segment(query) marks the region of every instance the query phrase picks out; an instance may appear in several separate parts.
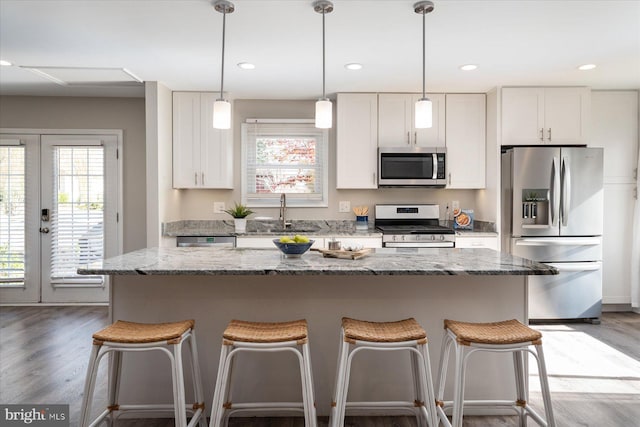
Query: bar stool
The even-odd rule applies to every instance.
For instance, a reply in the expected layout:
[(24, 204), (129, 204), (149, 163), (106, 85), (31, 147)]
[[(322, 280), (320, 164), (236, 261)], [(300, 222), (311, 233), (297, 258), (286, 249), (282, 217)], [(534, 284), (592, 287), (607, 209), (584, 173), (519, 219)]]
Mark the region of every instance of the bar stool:
[[(420, 426), (436, 427), (438, 424), (426, 333), (416, 320), (412, 318), (393, 322), (372, 322), (353, 319), (344, 317), (342, 321), (341, 334), (341, 344), (339, 348), (338, 364), (330, 417), (329, 426), (334, 427), (343, 427), (346, 411), (350, 409), (380, 409), (403, 410), (413, 413), (416, 417)], [(413, 380), (414, 401), (362, 402), (347, 402), (350, 372), (352, 361), (355, 355), (364, 350), (387, 351), (408, 351), (411, 356), (411, 365)]]
[[(215, 386), (210, 423), (210, 427), (217, 427), (227, 424), (228, 417), (238, 412), (281, 411), (298, 411), (304, 414), (306, 427), (313, 427), (317, 425), (309, 347), (307, 322), (303, 319), (295, 321), (272, 323), (232, 320), (224, 331), (217, 378)], [(302, 402), (262, 402), (238, 403), (232, 402), (231, 393), (231, 378), (234, 356), (242, 352), (292, 352), (298, 357), (302, 389)]]
[[(195, 321), (190, 320), (168, 323), (147, 324), (122, 321), (120, 320), (93, 335), (93, 345), (88, 368), (81, 410), (80, 427), (97, 425), (109, 415), (112, 420), (116, 417), (114, 412), (135, 411), (162, 411), (173, 410), (175, 417), (175, 426), (180, 427), (190, 427), (199, 422), (200, 427), (206, 427), (206, 419), (204, 413), (204, 402), (194, 329)], [(173, 404), (152, 404), (120, 405), (118, 399), (122, 361), (122, 353), (129, 352), (154, 351), (159, 351), (167, 355), (171, 363), (171, 371), (173, 386)], [(111, 354), (112, 362), (109, 369), (108, 392), (108, 406), (96, 419), (89, 423), (98, 367), (101, 360), (106, 354)], [(187, 341), (191, 356), (191, 372), (193, 380), (195, 402), (190, 409), (186, 409), (182, 358), (182, 344)], [(193, 413), (191, 420), (187, 424), (187, 412)]]
[[(438, 386), (438, 410), (442, 419), (446, 419), (444, 409), (453, 406), (451, 426), (462, 427), (463, 408), (467, 406), (490, 408), (512, 409), (519, 415), (520, 426), (526, 426), (526, 419), (528, 415), (540, 426), (555, 427), (545, 363), (540, 332), (530, 328), (514, 319), (491, 323), (471, 323), (452, 320), (444, 320), (445, 334), (442, 345)], [(464, 401), (464, 388), (466, 364), (470, 355), (478, 351), (503, 352), (512, 352), (516, 381), (516, 400), (484, 400)], [(546, 417), (546, 421), (529, 405), (527, 382), (524, 360), (525, 353), (531, 353), (537, 361)], [(455, 348), (455, 376), (453, 401), (443, 402), (449, 352), (453, 344)]]

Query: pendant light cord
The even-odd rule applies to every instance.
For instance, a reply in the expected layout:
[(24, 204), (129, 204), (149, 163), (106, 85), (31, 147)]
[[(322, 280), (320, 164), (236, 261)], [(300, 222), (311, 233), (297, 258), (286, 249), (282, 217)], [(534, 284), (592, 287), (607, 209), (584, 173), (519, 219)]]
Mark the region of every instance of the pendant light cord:
[(223, 100), (224, 75), (224, 65), (225, 49), (225, 45), (226, 13), (226, 9), (224, 9), (223, 12), (223, 22), (222, 45), (222, 50), (221, 73), (221, 80), (220, 95), (220, 99)]
[(323, 8), (322, 13), (322, 54), (323, 68), (322, 75), (323, 73), (322, 88), (322, 99), (326, 99), (325, 90), (325, 8)]
[(423, 88), (422, 95), (422, 99), (426, 98), (425, 88), (426, 60), (426, 41), (425, 18), (426, 13), (423, 11), (422, 15), (423, 17), (423, 32), (422, 36), (423, 40), (423, 62), (422, 66), (423, 70), (422, 83)]

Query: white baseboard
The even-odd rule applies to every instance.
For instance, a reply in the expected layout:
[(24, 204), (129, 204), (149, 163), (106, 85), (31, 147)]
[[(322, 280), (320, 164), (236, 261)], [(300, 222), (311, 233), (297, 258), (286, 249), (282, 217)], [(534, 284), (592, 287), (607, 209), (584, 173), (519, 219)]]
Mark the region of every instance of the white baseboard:
[(602, 311), (605, 312), (628, 312), (633, 311), (630, 303), (620, 304), (621, 303), (618, 303), (614, 304), (603, 304), (602, 307)]

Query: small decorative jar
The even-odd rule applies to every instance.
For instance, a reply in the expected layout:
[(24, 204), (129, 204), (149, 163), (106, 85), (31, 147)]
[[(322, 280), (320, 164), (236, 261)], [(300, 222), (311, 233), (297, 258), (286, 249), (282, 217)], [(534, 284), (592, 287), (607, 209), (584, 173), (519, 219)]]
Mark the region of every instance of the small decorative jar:
[(356, 225), (355, 227), (356, 231), (367, 231), (368, 229), (368, 216), (358, 216), (360, 215), (356, 216)]

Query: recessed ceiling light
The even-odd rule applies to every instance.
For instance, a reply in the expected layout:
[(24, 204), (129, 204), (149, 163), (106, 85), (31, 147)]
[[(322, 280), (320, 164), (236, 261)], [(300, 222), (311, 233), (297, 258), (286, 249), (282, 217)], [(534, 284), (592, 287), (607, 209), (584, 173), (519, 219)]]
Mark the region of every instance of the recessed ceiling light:
[(595, 69), (596, 67), (596, 65), (594, 64), (584, 64), (579, 66), (578, 69), (583, 71)]
[(363, 68), (362, 64), (358, 63), (349, 63), (344, 66), (344, 67), (349, 70), (359, 70)]
[(14, 65), (10, 62), (5, 60), (0, 60), (0, 66), (11, 66)]
[(255, 69), (256, 68), (254, 64), (246, 62), (240, 62), (242, 63), (238, 63), (237, 66), (242, 69), (249, 70)]
[(467, 64), (460, 66), (460, 69), (466, 71), (476, 70), (478, 67), (477, 65), (473, 64)]

